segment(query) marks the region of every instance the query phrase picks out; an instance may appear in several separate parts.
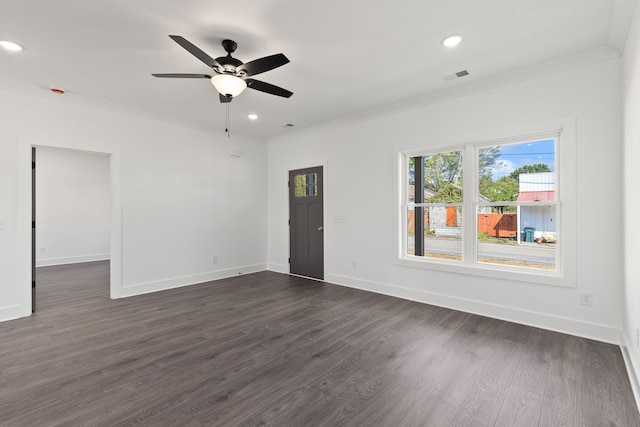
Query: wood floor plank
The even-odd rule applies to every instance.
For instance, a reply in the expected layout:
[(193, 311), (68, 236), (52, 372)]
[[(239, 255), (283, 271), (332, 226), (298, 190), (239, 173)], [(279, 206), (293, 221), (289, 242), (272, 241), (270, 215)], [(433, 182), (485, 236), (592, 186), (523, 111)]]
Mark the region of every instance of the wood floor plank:
[(588, 426), (617, 425), (640, 426), (637, 415), (637, 407), (630, 401), (624, 397), (630, 391), (630, 384), (624, 372), (622, 357), (618, 349), (612, 346), (589, 340), (585, 340), (585, 362), (582, 366), (583, 379), (582, 384), (583, 414), (583, 425)]
[(522, 427), (538, 427), (540, 419), (543, 401), (542, 397), (534, 391), (519, 387), (515, 387), (510, 389), (508, 394), (504, 401), (503, 405), (494, 426), (499, 427), (511, 427), (515, 426)]
[(593, 425), (638, 426), (639, 418), (619, 348), (610, 345), (474, 315), (273, 272), (263, 272), (119, 300), (109, 300), (108, 261), (38, 269), (38, 311), (31, 317), (0, 323), (0, 426), (231, 426), (253, 425), (358, 426), (552, 426)]
[(493, 345), (494, 351), (489, 361), (477, 379), (461, 406), (453, 421), (453, 425), (493, 425), (496, 421), (514, 377), (521, 358), (524, 352), (524, 346), (520, 343), (504, 340), (496, 340)]
[(540, 420), (540, 426), (558, 427), (562, 427), (583, 426), (582, 413), (583, 415), (581, 388), (581, 383), (576, 380), (556, 375), (550, 375), (547, 382)]

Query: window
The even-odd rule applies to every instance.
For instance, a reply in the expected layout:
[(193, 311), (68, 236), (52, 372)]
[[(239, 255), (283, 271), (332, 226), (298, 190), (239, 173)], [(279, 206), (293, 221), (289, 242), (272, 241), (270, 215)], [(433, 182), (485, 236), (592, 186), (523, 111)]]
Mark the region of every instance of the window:
[(406, 207), (407, 217), (407, 242), (406, 253), (410, 255), (457, 261), (462, 261), (462, 242), (463, 176), (462, 163), (463, 155), (462, 151), (449, 151), (410, 157), (407, 157), (407, 203)]
[(317, 196), (317, 173), (310, 173), (312, 174), (295, 175), (295, 197), (302, 197)]
[(525, 273), (529, 278), (533, 275), (559, 277), (562, 272), (562, 245), (558, 150), (560, 131), (550, 133), (469, 144), (454, 148), (405, 152), (399, 153), (402, 166), (402, 188), (400, 216), (400, 261), (409, 261), (409, 265), (446, 266), (452, 271), (470, 272), (487, 271), (514, 273)]
[(557, 201), (555, 149), (556, 138), (479, 147), (477, 151), (477, 186), (477, 261), (483, 263), (553, 271), (557, 270), (557, 228), (558, 208)]

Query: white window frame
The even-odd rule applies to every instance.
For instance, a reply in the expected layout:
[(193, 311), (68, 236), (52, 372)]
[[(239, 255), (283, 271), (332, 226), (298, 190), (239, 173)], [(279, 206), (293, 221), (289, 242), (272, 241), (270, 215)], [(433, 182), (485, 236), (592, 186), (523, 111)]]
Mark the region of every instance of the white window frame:
[[(394, 153), (394, 175), (398, 181), (394, 187), (395, 224), (394, 231), (395, 237), (394, 261), (395, 265), (431, 270), (547, 285), (567, 287), (576, 287), (576, 256), (577, 250), (576, 239), (577, 235), (576, 228), (576, 141), (575, 118), (567, 118), (503, 131), (502, 136), (497, 132), (490, 133), (484, 138), (471, 139), (464, 143), (455, 143), (419, 149), (411, 148), (407, 149), (395, 148)], [(556, 139), (555, 148), (556, 176), (557, 182), (556, 195), (558, 243), (556, 249), (556, 270), (552, 271), (530, 268), (508, 266), (499, 264), (477, 262), (477, 207), (492, 204), (502, 206), (505, 202), (491, 203), (480, 203), (479, 198), (477, 161), (479, 149), (490, 146), (541, 140)], [(407, 246), (408, 168), (407, 158), (460, 150), (463, 153), (463, 257), (462, 261), (407, 255), (406, 250)]]

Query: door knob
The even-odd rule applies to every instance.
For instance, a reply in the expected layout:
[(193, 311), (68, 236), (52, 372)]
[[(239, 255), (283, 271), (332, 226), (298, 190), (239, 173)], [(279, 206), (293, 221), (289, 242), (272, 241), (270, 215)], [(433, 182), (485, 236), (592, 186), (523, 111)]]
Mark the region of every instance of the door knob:
[(319, 231), (323, 231), (324, 228), (322, 226), (318, 227), (317, 231), (318, 230)]

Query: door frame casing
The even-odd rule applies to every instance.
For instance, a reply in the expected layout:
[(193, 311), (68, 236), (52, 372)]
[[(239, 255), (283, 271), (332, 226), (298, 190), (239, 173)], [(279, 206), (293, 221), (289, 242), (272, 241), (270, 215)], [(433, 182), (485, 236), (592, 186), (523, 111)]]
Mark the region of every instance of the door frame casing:
[(120, 298), (122, 293), (122, 179), (121, 156), (120, 148), (109, 145), (70, 141), (64, 142), (26, 136), (18, 136), (18, 237), (19, 241), (18, 262), (18, 305), (19, 317), (26, 317), (31, 315), (32, 303), (32, 236), (32, 148), (43, 147), (66, 149), (70, 150), (109, 155), (111, 211), (110, 220), (110, 299)]

